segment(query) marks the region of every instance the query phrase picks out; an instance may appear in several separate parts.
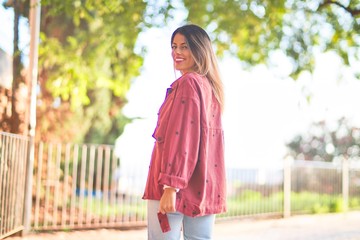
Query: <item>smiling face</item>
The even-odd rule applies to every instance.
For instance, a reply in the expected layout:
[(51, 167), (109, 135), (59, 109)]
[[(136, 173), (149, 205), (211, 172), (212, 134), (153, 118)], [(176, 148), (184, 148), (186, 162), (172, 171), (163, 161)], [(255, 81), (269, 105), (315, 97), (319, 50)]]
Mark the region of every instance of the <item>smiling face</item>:
[(183, 75), (184, 74), (188, 72), (192, 72), (194, 70), (195, 62), (192, 55), (190, 50), (187, 44), (185, 36), (179, 33), (178, 33), (174, 36), (172, 44), (172, 55), (175, 69), (180, 71)]

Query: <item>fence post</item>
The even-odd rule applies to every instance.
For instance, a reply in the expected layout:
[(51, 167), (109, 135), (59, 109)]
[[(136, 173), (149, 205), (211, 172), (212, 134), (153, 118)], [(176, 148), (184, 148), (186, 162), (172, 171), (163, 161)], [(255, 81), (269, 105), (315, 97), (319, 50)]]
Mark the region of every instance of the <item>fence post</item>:
[(291, 159), (289, 158), (285, 158), (284, 161), (284, 175), (283, 190), (284, 194), (283, 195), (284, 197), (283, 202), (283, 217), (286, 218), (291, 216)]
[(342, 163), (342, 190), (343, 206), (343, 210), (345, 213), (348, 209), (349, 197), (349, 165), (348, 158), (343, 158)]
[(30, 43), (29, 66), (29, 77), (31, 84), (30, 110), (29, 119), (29, 138), (30, 136), (28, 155), (26, 167), (27, 168), (26, 177), (24, 208), (23, 219), (24, 229), (21, 233), (21, 235), (24, 235), (30, 231), (31, 225), (31, 218), (32, 196), (32, 189), (33, 167), (35, 155), (35, 138), (36, 116), (36, 90), (37, 86), (38, 64), (38, 47), (40, 27), (40, 15), (41, 11), (40, 0), (30, 0), (30, 10), (29, 14), (30, 22), (30, 36), (31, 34)]

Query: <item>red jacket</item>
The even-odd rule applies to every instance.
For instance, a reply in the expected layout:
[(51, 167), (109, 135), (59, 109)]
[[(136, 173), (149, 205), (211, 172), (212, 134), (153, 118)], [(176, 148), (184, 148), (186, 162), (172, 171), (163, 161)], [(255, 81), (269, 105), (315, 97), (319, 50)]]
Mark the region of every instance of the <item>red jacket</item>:
[(168, 90), (166, 98), (158, 113), (158, 122), (153, 136), (156, 140), (153, 151), (144, 195), (142, 199), (160, 200), (163, 192), (163, 186), (166, 185), (180, 189), (177, 194), (176, 205), (176, 210), (188, 216), (200, 216), (219, 213), (226, 211), (226, 191), (224, 157), (224, 139), (222, 126), (220, 105), (212, 92), (211, 86), (206, 78), (195, 73), (187, 73), (175, 81)]

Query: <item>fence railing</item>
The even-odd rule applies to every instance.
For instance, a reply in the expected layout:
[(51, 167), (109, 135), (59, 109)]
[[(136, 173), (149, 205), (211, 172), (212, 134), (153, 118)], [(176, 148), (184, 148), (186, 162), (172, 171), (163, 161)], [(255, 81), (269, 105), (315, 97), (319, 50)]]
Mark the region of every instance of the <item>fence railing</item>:
[(243, 217), (246, 216), (255, 216), (282, 215), (283, 209), (283, 169), (279, 168), (240, 168), (236, 169), (227, 169), (227, 181), (228, 185), (227, 190), (228, 193), (227, 200), (228, 211), (224, 214), (219, 215), (218, 219)]
[(309, 161), (294, 161), (291, 166), (291, 212), (294, 214), (304, 213), (331, 212), (347, 211), (349, 209), (360, 209), (360, 168), (359, 161), (354, 161), (344, 159), (336, 163)]
[(139, 196), (134, 195), (132, 191), (122, 192), (120, 188), (120, 164), (119, 159), (115, 156), (113, 146), (101, 145), (54, 144), (41, 142), (37, 147), (34, 176), (35, 196), (33, 196), (33, 230), (58, 229), (69, 229), (103, 227), (114, 227), (144, 225), (146, 212), (144, 203), (139, 200)]
[[(35, 191), (33, 207), (34, 215), (32, 225), (34, 230), (74, 229), (79, 228), (110, 227), (145, 226), (146, 222), (146, 202), (141, 199), (147, 173), (147, 166), (129, 165), (123, 163), (115, 156), (113, 146), (99, 145), (85, 145), (40, 143), (37, 147), (37, 159), (34, 173)], [(218, 216), (218, 220), (223, 219), (251, 216), (287, 216), (295, 214), (340, 211), (360, 207), (360, 169), (353, 165), (306, 161), (294, 161), (277, 168), (243, 168), (227, 170), (228, 190), (227, 202), (228, 206), (228, 212)], [(343, 183), (344, 176), (348, 176), (348, 182)], [(349, 189), (344, 195), (344, 189)]]
[(28, 153), (28, 145), (29, 141), (28, 137), (6, 133), (0, 133), (0, 239), (4, 238), (15, 233), (23, 230), (23, 218), (25, 190), (26, 164)]
[[(109, 227), (129, 227), (146, 225), (146, 202), (141, 199), (147, 173), (148, 166), (140, 166), (136, 164), (125, 164), (116, 157), (114, 146), (105, 145), (81, 144), (61, 144), (39, 142), (36, 146), (33, 176), (31, 230), (52, 230)], [(284, 162), (284, 166), (269, 168), (249, 168), (227, 169), (228, 191), (227, 201), (228, 205), (228, 211), (218, 216), (217, 220), (253, 216), (263, 217), (274, 216), (289, 216), (295, 214), (340, 211), (344, 211), (348, 209), (360, 209), (360, 167), (355, 165), (356, 161), (345, 160), (337, 164), (308, 161), (302, 161)], [(12, 135), (3, 134), (1, 139), (0, 198), (0, 219), (1, 227), (0, 238), (14, 230), (22, 228), (22, 218), (24, 195), (24, 183), (26, 155), (28, 143), (28, 138), (17, 138)]]

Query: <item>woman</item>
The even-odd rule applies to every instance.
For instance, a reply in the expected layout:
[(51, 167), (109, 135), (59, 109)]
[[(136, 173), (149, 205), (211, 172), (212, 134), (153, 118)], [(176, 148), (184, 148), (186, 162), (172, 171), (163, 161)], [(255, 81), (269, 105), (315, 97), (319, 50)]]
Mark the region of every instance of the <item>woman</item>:
[[(223, 133), (221, 118), (221, 114), (223, 107), (223, 89), (218, 70), (217, 61), (208, 35), (201, 27), (194, 25), (185, 25), (175, 30), (171, 38), (172, 55), (175, 69), (180, 71), (182, 76), (171, 84), (171, 88), (167, 90), (166, 98), (158, 113), (158, 122), (153, 136), (156, 140), (152, 155), (147, 182), (143, 199), (148, 199), (148, 239), (152, 240), (171, 239), (180, 239), (181, 230), (183, 230), (184, 239), (211, 239), (215, 215), (226, 210), (226, 198)], [(171, 228), (161, 228), (167, 219)]]

